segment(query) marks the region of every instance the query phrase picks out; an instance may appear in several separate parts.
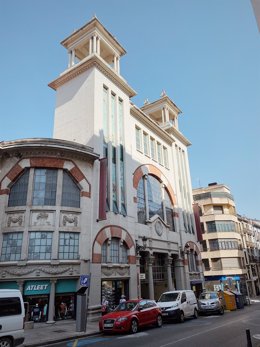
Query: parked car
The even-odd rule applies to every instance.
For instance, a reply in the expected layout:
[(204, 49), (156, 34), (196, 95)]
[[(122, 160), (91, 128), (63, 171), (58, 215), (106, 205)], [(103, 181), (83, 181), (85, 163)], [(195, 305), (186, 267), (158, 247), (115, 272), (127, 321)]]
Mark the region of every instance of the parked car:
[(198, 309), (196, 296), (192, 290), (178, 290), (176, 291), (172, 291), (164, 292), (160, 297), (157, 303), (161, 307), (162, 311), (162, 315), (164, 320), (176, 320), (180, 322), (184, 322), (185, 318), (191, 317), (198, 318)]
[(21, 292), (19, 290), (11, 289), (0, 289), (0, 346), (9, 347), (14, 347), (19, 345), (24, 342), (24, 325), (25, 313), (24, 304)]
[(224, 313), (224, 306), (223, 299), (219, 296), (217, 292), (205, 292), (201, 293), (198, 300), (198, 304), (199, 314), (203, 314), (208, 313), (206, 314), (213, 313), (217, 313), (223, 315)]
[(141, 299), (139, 300), (129, 300), (125, 302), (121, 303), (111, 312), (102, 316), (99, 322), (99, 327), (100, 331), (105, 332), (125, 332), (136, 333), (138, 329), (145, 326), (154, 324), (158, 327), (162, 327), (162, 316), (160, 307), (152, 300)]

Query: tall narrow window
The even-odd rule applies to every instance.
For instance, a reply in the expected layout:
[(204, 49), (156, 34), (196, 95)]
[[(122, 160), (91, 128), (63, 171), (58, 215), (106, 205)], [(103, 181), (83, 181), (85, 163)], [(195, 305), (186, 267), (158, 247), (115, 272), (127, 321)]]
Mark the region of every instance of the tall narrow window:
[(163, 154), (164, 166), (167, 168), (169, 168), (168, 153), (168, 151), (166, 147), (163, 147)]
[(62, 195), (62, 206), (74, 207), (79, 208), (80, 206), (80, 190), (76, 183), (75, 183), (70, 175), (65, 171), (63, 171), (63, 176)]
[(156, 214), (158, 214), (163, 220), (162, 198), (162, 190), (160, 182), (154, 177), (148, 174), (147, 179), (147, 186), (148, 196), (149, 214), (149, 218), (150, 218)]
[(119, 131), (119, 143), (123, 145), (124, 143), (124, 131), (123, 124), (124, 126), (123, 117), (123, 99), (122, 101), (119, 97), (118, 102), (118, 115)]
[(112, 152), (112, 189), (113, 207), (113, 211), (117, 213), (118, 213), (117, 200), (117, 183), (116, 166), (116, 149), (113, 145)]
[(157, 152), (158, 160), (159, 164), (162, 164), (162, 147), (160, 143), (158, 141), (157, 143)]
[(138, 185), (137, 192), (137, 209), (138, 223), (144, 224), (146, 220), (146, 206), (145, 202), (144, 185), (144, 180), (145, 179), (141, 178)]
[(151, 138), (150, 138), (151, 154), (152, 159), (155, 160), (156, 160), (156, 148), (155, 139)]
[(57, 170), (49, 169), (35, 169), (34, 178), (33, 197), (32, 204), (35, 205), (47, 205), (54, 206), (56, 203), (56, 199), (57, 177)]
[(135, 128), (136, 140), (136, 149), (140, 151), (142, 151), (142, 147), (141, 136), (141, 129), (137, 127)]
[(108, 116), (108, 90), (104, 85), (103, 90), (103, 123), (104, 141), (107, 142), (108, 140), (108, 131), (109, 127)]
[(111, 262), (114, 263), (119, 263), (119, 239), (115, 238), (112, 238), (111, 241), (110, 250), (111, 258)]
[(102, 263), (107, 263), (108, 261), (107, 257), (108, 251), (107, 253), (108, 245), (108, 241), (105, 241), (102, 245), (101, 249)]
[(144, 154), (148, 156), (150, 155), (149, 150), (149, 138), (148, 134), (144, 132), (143, 135), (144, 152)]
[(29, 176), (29, 171), (27, 168), (22, 175), (16, 181), (11, 188), (9, 197), (8, 206), (12, 207), (15, 206), (24, 206), (26, 205)]
[(1, 256), (1, 261), (17, 261), (21, 259), (21, 250), (22, 246), (23, 234), (22, 232), (17, 232), (13, 233), (9, 233), (3, 234), (3, 238)]
[(111, 123), (112, 139), (112, 143), (115, 144), (116, 144), (116, 136), (117, 132), (116, 121), (116, 98), (115, 94), (111, 93)]
[(164, 196), (164, 201), (166, 216), (166, 221), (169, 226), (171, 231), (175, 231), (174, 220), (173, 215), (173, 211), (171, 201), (169, 196), (166, 190), (164, 192), (165, 198)]
[(126, 209), (125, 196), (125, 185), (124, 168), (124, 154), (123, 145), (120, 145), (120, 181), (121, 199), (121, 212), (125, 217), (126, 213)]

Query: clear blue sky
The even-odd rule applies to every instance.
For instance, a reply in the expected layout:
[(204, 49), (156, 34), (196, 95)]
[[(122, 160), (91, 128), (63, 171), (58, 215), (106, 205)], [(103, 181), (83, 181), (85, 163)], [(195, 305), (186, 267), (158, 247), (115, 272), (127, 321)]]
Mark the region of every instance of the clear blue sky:
[(52, 137), (55, 92), (46, 85), (67, 67), (67, 53), (59, 42), (96, 15), (103, 24), (119, 41), (128, 52), (121, 60), (121, 73), (138, 94), (132, 101), (138, 106), (142, 106), (146, 97), (151, 101), (158, 99), (163, 88), (182, 111), (179, 121), (180, 130), (192, 143), (189, 152), (190, 167), (193, 187), (204, 186), (211, 182), (224, 183), (230, 187), (236, 203), (237, 212), (248, 217), (260, 219), (260, 71), (260, 37), (250, 0), (68, 0), (2, 0), (0, 4), (0, 40), (1, 44), (0, 65), (0, 137), (2, 141), (31, 137)]

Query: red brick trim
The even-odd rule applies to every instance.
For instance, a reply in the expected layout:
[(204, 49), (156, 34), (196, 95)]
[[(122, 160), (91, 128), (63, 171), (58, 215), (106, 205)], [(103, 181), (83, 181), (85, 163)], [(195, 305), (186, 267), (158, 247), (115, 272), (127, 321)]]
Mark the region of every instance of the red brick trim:
[(143, 176), (145, 172), (152, 175), (156, 177), (162, 182), (165, 184), (165, 187), (170, 197), (171, 201), (173, 205), (176, 205), (176, 201), (174, 191), (171, 186), (169, 182), (160, 169), (155, 166), (151, 164), (147, 164), (140, 166), (135, 170), (133, 178), (133, 187), (137, 190), (138, 186), (140, 180)]
[(65, 159), (47, 157), (45, 158), (40, 157), (38, 158), (30, 158), (30, 166), (33, 167), (40, 167), (49, 168), (47, 167), (56, 168), (62, 168), (63, 170)]
[(92, 258), (92, 263), (101, 263), (101, 254), (93, 253)]
[(0, 195), (8, 195), (10, 191), (9, 189), (0, 189)]
[(91, 193), (90, 192), (82, 191), (81, 190), (81, 195), (82, 197), (86, 197), (90, 198), (91, 197)]
[(136, 256), (129, 255), (128, 258), (128, 264), (136, 264)]
[(23, 168), (18, 164), (16, 164), (16, 165), (12, 167), (12, 168), (7, 175), (7, 177), (11, 182), (15, 180), (20, 174), (23, 170)]
[(121, 239), (122, 237), (122, 229), (118, 227), (114, 226), (112, 226), (111, 228), (110, 226), (111, 236), (112, 237), (116, 237)]
[(79, 182), (83, 180), (84, 178), (85, 180), (85, 177), (83, 173), (81, 171), (77, 166), (75, 166), (69, 171), (70, 173), (74, 178), (77, 182)]

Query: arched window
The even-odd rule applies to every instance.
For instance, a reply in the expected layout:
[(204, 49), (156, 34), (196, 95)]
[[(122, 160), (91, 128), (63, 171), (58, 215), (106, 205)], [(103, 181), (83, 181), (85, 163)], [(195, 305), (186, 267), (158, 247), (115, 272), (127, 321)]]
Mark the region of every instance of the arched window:
[[(39, 168), (29, 168), (24, 170), (24, 171), (13, 184), (10, 189), (8, 204), (9, 207), (22, 206), (26, 206), (27, 201), (34, 206), (54, 206), (57, 204), (56, 197), (61, 195), (61, 206), (80, 208), (80, 189), (70, 174), (66, 170)], [(58, 171), (62, 171), (62, 187), (57, 185), (58, 179)], [(31, 186), (31, 191), (27, 188)]]
[(11, 188), (9, 197), (8, 206), (12, 207), (17, 206), (24, 206), (26, 205), (27, 197), (28, 186), (29, 176), (29, 170), (25, 170), (22, 175), (18, 178)]
[(111, 238), (111, 240), (107, 240), (102, 244), (101, 251), (102, 259), (102, 263), (127, 264), (128, 262), (128, 249), (124, 241), (123, 243), (119, 238)]
[(157, 215), (169, 225), (170, 230), (175, 230), (174, 225), (173, 212), (173, 208), (170, 197), (167, 191), (162, 183), (155, 177), (151, 175), (146, 175), (140, 180), (137, 189), (137, 215), (139, 223), (143, 224), (155, 215)]
[(62, 201), (61, 206), (74, 207), (79, 208), (80, 206), (80, 190), (79, 188), (70, 175), (65, 171), (63, 173), (62, 198)]

